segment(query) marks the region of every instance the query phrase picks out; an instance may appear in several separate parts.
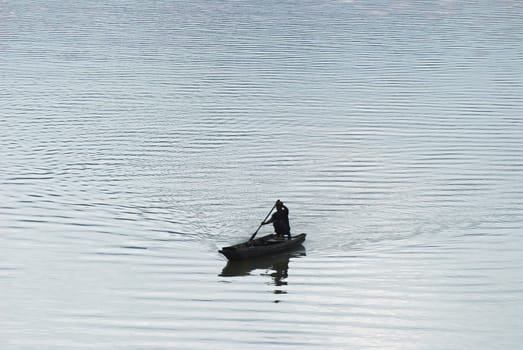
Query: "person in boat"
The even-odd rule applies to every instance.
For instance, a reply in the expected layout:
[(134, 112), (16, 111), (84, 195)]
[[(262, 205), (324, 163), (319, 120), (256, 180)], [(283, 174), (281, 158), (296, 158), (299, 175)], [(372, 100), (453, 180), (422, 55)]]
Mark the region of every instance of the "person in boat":
[(290, 229), (289, 219), (288, 214), (289, 216), (289, 211), (287, 207), (279, 200), (277, 200), (276, 205), (276, 211), (271, 217), (268, 221), (261, 222), (263, 226), (264, 225), (272, 223), (275, 231), (276, 235), (282, 237), (287, 236), (289, 240), (291, 238)]

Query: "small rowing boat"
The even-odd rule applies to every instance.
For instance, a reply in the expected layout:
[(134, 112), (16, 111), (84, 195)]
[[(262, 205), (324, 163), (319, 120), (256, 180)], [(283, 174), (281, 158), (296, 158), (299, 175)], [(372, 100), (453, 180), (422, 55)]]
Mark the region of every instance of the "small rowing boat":
[(248, 259), (268, 255), (291, 251), (301, 246), (301, 245), (305, 240), (306, 234), (302, 233), (291, 237), (293, 238), (288, 238), (280, 237), (274, 234), (267, 235), (253, 240), (227, 247), (223, 247), (219, 252), (227, 257), (227, 259), (234, 261)]

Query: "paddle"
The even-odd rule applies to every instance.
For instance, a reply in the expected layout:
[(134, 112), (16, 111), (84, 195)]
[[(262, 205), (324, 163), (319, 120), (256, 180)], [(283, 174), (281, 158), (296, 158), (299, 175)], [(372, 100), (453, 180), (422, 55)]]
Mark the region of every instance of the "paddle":
[(276, 202), (272, 207), (271, 209), (265, 218), (254, 233), (250, 238), (249, 241), (252, 241), (258, 232), (260, 228), (261, 228), (263, 224), (268, 218), (276, 206)]

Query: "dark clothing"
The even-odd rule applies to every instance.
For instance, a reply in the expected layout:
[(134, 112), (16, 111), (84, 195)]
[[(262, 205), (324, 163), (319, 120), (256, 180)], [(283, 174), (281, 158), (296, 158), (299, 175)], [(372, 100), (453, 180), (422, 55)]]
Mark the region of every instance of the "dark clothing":
[(270, 220), (273, 224), (274, 229), (276, 234), (281, 235), (289, 235), (290, 237), (290, 227), (288, 215), (289, 215), (289, 211), (287, 207), (283, 206), (273, 214)]

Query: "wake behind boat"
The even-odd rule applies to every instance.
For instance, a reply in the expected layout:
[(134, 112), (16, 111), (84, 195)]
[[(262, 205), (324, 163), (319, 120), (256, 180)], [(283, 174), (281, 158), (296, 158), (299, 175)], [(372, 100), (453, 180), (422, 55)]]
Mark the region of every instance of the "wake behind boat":
[(305, 240), (306, 236), (305, 232), (289, 238), (285, 238), (274, 234), (270, 234), (256, 239), (227, 247), (223, 247), (219, 252), (226, 256), (228, 259), (233, 261), (253, 258), (268, 255), (291, 251), (301, 246), (301, 245)]

